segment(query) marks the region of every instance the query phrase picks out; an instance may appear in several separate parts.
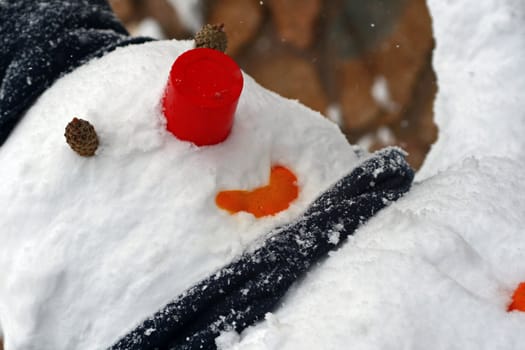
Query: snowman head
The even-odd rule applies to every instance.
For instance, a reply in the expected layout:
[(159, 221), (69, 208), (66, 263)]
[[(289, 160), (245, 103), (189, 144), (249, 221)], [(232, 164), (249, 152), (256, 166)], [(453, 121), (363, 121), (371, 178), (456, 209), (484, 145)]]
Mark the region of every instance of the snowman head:
[[(177, 58), (192, 49), (193, 42), (161, 41), (120, 48), (103, 57), (91, 61), (56, 81), (25, 114), (0, 150), (0, 204), (8, 210), (0, 219), (3, 248), (0, 257), (0, 317), (6, 339), (21, 347), (29, 346), (37, 336), (43, 349), (107, 347), (128, 329), (197, 282), (257, 243), (270, 230), (298, 216), (319, 194), (356, 165), (357, 156), (337, 127), (317, 113), (293, 101), (284, 99), (262, 88), (248, 76), (243, 75), (244, 83), (227, 137), (222, 142), (200, 146), (177, 137), (171, 131), (162, 104), (173, 63)], [(249, 192), (269, 185), (274, 167), (284, 167), (294, 175), (297, 194), (283, 209), (272, 215), (258, 217), (243, 209), (234, 215), (217, 205), (216, 197), (223, 191), (236, 190)], [(100, 143), (95, 156), (87, 158), (74, 153), (64, 140), (64, 128), (75, 117), (85, 119), (94, 126)]]

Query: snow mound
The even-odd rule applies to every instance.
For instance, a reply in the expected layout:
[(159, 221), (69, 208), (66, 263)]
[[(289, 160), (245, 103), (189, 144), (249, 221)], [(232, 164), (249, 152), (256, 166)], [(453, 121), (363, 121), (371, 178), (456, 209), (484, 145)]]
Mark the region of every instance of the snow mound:
[(433, 58), (433, 65), (437, 73), (439, 89), (435, 104), (435, 119), (440, 131), (437, 143), (433, 146), (419, 175), (423, 179), (443, 170), (467, 157), (499, 156), (516, 159), (524, 159), (525, 139), (525, 100), (522, 96), (525, 86), (523, 71), (525, 64), (525, 28), (525, 8), (522, 0), (444, 1), (430, 0), (429, 5), (433, 20), (433, 28), (436, 40), (436, 47)]
[(340, 249), (313, 271), (289, 293), (281, 308), (267, 315), (266, 321), (246, 330), (238, 338), (227, 333), (216, 339), (221, 350), (304, 349), (521, 349), (525, 341), (525, 313), (505, 312), (514, 288), (525, 279), (525, 217), (525, 175), (523, 164), (525, 160), (525, 100), (521, 95), (525, 88), (525, 39), (525, 8), (520, 0), (453, 1), (429, 0), (437, 44), (433, 60), (439, 86), (435, 109), (436, 121), (440, 129), (439, 138), (418, 175), (419, 180), (405, 197), (384, 210), (366, 224)]

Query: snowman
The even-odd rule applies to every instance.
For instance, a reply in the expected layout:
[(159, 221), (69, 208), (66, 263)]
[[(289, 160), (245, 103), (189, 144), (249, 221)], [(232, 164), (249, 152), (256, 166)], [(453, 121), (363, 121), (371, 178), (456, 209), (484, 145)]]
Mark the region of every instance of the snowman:
[[(447, 159), (431, 155), (417, 185), (401, 199), (411, 186), (413, 173), (404, 160), (404, 152), (393, 147), (371, 155), (349, 144), (336, 126), (304, 106), (263, 89), (222, 52), (225, 37), (221, 27), (208, 27), (193, 41), (153, 41), (146, 38), (130, 38), (111, 13), (105, 1), (0, 1), (0, 33), (7, 52), (1, 56), (0, 125), (0, 207), (4, 211), (0, 218), (0, 327), (6, 349), (345, 349), (351, 344), (364, 349), (405, 348), (452, 348), (459, 328), (467, 334), (464, 344), (476, 334), (493, 348), (521, 342), (522, 314), (507, 311), (511, 291), (525, 272), (516, 262), (523, 258), (525, 243), (518, 238), (523, 222), (516, 214), (523, 204), (524, 189), (514, 155), (502, 158), (496, 146), (486, 158), (477, 157), (479, 150), (448, 141), (457, 151)], [(481, 188), (494, 179), (495, 169), (507, 173), (507, 179), (482, 192)], [(487, 324), (506, 333), (503, 340), (485, 329)], [(434, 147), (434, 155), (450, 150), (443, 141)], [(435, 9), (446, 24), (447, 10), (436, 4)], [(441, 314), (452, 319), (445, 326), (438, 321)], [(444, 90), (437, 106), (447, 107)], [(490, 199), (505, 210), (486, 205)]]
[(0, 204), (6, 210), (0, 221), (2, 245), (0, 295), (0, 321), (6, 349), (181, 349), (216, 348), (215, 338), (225, 331), (240, 332), (279, 306), (289, 287), (381, 208), (393, 202), (409, 189), (413, 175), (401, 151), (393, 148), (371, 156), (351, 147), (335, 125), (295, 101), (287, 100), (260, 87), (224, 53), (225, 35), (221, 27), (207, 25), (194, 41), (158, 41), (128, 37), (103, 1), (15, 1), (1, 4), (2, 38), (7, 42), (8, 52), (2, 59), (2, 127)]

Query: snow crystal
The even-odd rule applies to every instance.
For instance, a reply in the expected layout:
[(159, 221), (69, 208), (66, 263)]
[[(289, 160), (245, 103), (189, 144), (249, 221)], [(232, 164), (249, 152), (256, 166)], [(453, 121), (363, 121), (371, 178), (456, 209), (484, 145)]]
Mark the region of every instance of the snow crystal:
[(328, 242), (331, 244), (336, 245), (339, 243), (340, 237), (340, 232), (336, 231), (330, 231), (328, 234)]
[(148, 37), (156, 39), (166, 39), (165, 35), (163, 31), (158, 22), (151, 18), (146, 18), (141, 21), (137, 27), (131, 34), (135, 36), (141, 37)]
[(156, 331), (156, 329), (152, 328), (147, 329), (144, 333), (146, 336), (150, 336), (152, 333)]
[(342, 112), (341, 107), (339, 104), (330, 104), (327, 109), (325, 113), (328, 119), (340, 126), (344, 125), (343, 124)]
[(395, 143), (395, 136), (391, 130), (391, 129), (385, 126), (381, 126), (376, 132), (376, 134), (379, 141), (384, 145), (391, 145)]
[(399, 109), (399, 105), (394, 101), (391, 98), (388, 86), (388, 82), (385, 77), (381, 76), (377, 76), (375, 79), (371, 88), (371, 94), (376, 103), (387, 111), (390, 112), (395, 112)]
[(169, 0), (169, 3), (176, 9), (179, 19), (186, 28), (187, 29), (193, 32), (197, 32), (203, 25), (202, 11), (200, 9), (202, 0)]
[(230, 348), (232, 346), (240, 340), (240, 337), (238, 333), (234, 331), (230, 331), (226, 332), (221, 332), (220, 336), (217, 337), (215, 341), (216, 342), (217, 350), (221, 350)]

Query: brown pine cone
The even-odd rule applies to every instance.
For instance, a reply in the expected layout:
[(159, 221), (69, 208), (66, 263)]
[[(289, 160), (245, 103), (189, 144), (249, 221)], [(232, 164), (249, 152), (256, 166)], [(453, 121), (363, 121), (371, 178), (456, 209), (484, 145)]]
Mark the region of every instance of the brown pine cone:
[(209, 48), (217, 50), (225, 53), (227, 46), (227, 37), (224, 31), (224, 24), (216, 25), (206, 24), (200, 31), (196, 33), (195, 38), (195, 42), (196, 48)]
[(72, 118), (74, 119), (66, 126), (64, 137), (65, 136), (67, 142), (72, 149), (80, 155), (86, 157), (93, 156), (98, 147), (99, 143), (98, 138), (96, 132), (94, 128), (88, 121), (76, 118)]

